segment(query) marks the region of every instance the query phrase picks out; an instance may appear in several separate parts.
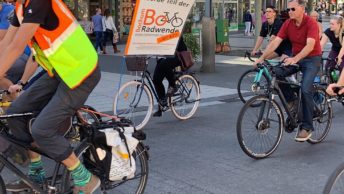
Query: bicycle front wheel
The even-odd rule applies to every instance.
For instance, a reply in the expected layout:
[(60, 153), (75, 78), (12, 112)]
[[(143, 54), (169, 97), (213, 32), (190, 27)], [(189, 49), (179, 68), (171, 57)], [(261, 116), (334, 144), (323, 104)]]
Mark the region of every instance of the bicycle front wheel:
[(178, 90), (173, 96), (169, 98), (169, 101), (173, 115), (177, 118), (181, 120), (185, 120), (191, 118), (195, 113), (199, 105), (200, 95), (200, 90), (198, 82), (193, 76), (189, 75), (182, 75), (177, 79), (176, 84), (178, 88)]
[(151, 116), (153, 109), (153, 100), (151, 92), (148, 87), (140, 82), (136, 81), (129, 81), (123, 85), (115, 96), (113, 106), (114, 114), (120, 116), (124, 117), (132, 121), (137, 130), (142, 129), (148, 122)]
[(314, 108), (313, 122), (314, 130), (310, 139), (307, 140), (308, 143), (314, 144), (322, 142), (328, 134), (331, 127), (333, 114), (332, 106), (330, 102), (328, 102), (329, 97), (326, 92), (324, 88), (316, 87), (315, 90), (313, 97), (315, 109)]
[[(281, 109), (278, 104), (274, 100), (270, 100), (265, 95), (259, 95), (261, 96), (256, 96), (247, 101), (241, 110), (237, 122), (237, 138), (242, 149), (247, 155), (255, 159), (261, 159), (266, 157), (270, 155), (275, 151), (279, 144), (282, 136), (283, 130), (283, 117)], [(252, 106), (252, 104), (258, 104), (258, 106)]]
[(342, 163), (342, 164), (335, 169), (335, 170), (330, 176), (326, 184), (324, 189), (323, 194), (343, 194), (344, 192), (344, 163)]
[[(143, 144), (139, 143), (136, 149), (132, 155), (135, 160), (136, 170), (135, 175), (133, 178), (121, 181), (117, 181), (101, 180), (101, 190), (114, 190), (113, 194), (114, 193), (127, 193), (140, 194), (144, 193), (148, 178), (148, 155), (146, 150)], [(92, 153), (91, 148), (93, 148), (91, 144), (84, 142), (75, 150), (75, 154), (79, 159), (86, 167), (90, 172), (100, 177), (105, 177), (99, 170), (99, 166), (94, 162), (92, 162), (87, 154)], [(64, 169), (62, 177), (62, 185), (61, 189), (64, 193), (68, 192), (72, 190), (74, 184), (69, 170)], [(99, 191), (95, 193), (100, 193)]]
[[(243, 73), (239, 79), (237, 87), (238, 96), (243, 103), (246, 103), (246, 101), (254, 96), (265, 94), (267, 90), (270, 83), (267, 78), (265, 74), (262, 74), (262, 76), (259, 81), (255, 83), (254, 80), (256, 76), (259, 71), (258, 69), (250, 69)], [(257, 104), (253, 104), (250, 106), (258, 106)]]

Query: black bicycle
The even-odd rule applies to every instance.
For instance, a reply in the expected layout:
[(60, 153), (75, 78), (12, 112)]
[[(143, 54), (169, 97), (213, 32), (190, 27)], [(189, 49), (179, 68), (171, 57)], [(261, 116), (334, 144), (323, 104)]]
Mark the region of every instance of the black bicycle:
[[(244, 105), (239, 114), (237, 121), (237, 138), (242, 149), (247, 155), (253, 158), (258, 159), (264, 158), (272, 154), (278, 146), (282, 137), (283, 129), (289, 133), (293, 132), (296, 127), (300, 124), (301, 101), (302, 95), (299, 83), (293, 83), (281, 80), (277, 80), (274, 68), (271, 67), (271, 71), (273, 76), (271, 83), (265, 95), (259, 95), (252, 98)], [(331, 104), (328, 100), (329, 98), (324, 88), (314, 84), (313, 87), (314, 91), (314, 95), (313, 99), (315, 103), (313, 122), (314, 130), (311, 138), (307, 141), (313, 144), (322, 142), (329, 131), (332, 121), (332, 108)], [(297, 104), (294, 111), (291, 111), (288, 106), (283, 94), (278, 84), (280, 83), (289, 84), (292, 88), (298, 99)], [(284, 109), (287, 114), (287, 118), (285, 120), (281, 104)], [(279, 97), (281, 103), (277, 101), (276, 97)], [(277, 68), (284, 68), (281, 64)], [(252, 106), (252, 104), (259, 105), (257, 106)]]
[[(87, 106), (77, 111), (75, 117), (70, 119), (70, 127), (66, 130), (61, 130), (60, 133), (64, 135), (66, 138), (75, 140), (77, 144), (75, 148), (75, 153), (80, 160), (84, 163), (88, 170), (99, 177), (101, 181), (101, 186), (100, 186), (102, 193), (106, 193), (108, 190), (115, 189), (120, 193), (131, 193), (140, 194), (144, 192), (148, 177), (148, 147), (144, 145), (142, 141), (145, 138), (142, 138), (134, 151), (132, 155), (135, 160), (136, 170), (134, 177), (129, 179), (125, 179), (118, 181), (111, 181), (106, 178), (105, 174), (105, 169), (99, 163), (99, 159), (93, 141), (94, 134), (105, 127), (118, 128), (124, 129), (133, 125), (129, 120), (123, 118), (111, 119), (106, 121), (100, 120), (91, 107)], [(34, 182), (15, 165), (2, 153), (0, 153), (0, 173), (5, 168), (9, 169), (14, 174), (26, 183), (31, 189), (25, 192), (30, 193), (71, 193), (73, 186), (73, 181), (68, 170), (60, 163), (56, 163), (52, 175), (48, 177), (46, 182), (41, 185)], [(7, 125), (6, 119), (17, 117), (28, 117), (32, 118), (35, 114), (28, 112), (30, 113), (0, 115), (0, 136), (13, 144), (40, 154), (46, 157), (51, 158), (39, 149), (39, 148), (28, 145), (15, 138), (10, 132)], [(4, 180), (0, 174), (0, 194), (6, 194), (6, 188)]]
[(195, 113), (198, 107), (200, 99), (200, 88), (199, 83), (193, 72), (177, 71), (174, 72), (176, 79), (176, 84), (178, 91), (170, 97), (168, 97), (168, 104), (166, 105), (162, 103), (158, 96), (153, 83), (151, 74), (148, 70), (148, 58), (144, 58), (139, 62), (135, 63), (134, 65), (139, 67), (129, 68), (130, 63), (127, 62), (127, 67), (129, 71), (142, 71), (140, 80), (134, 80), (127, 82), (121, 86), (115, 96), (113, 106), (114, 114), (130, 119), (138, 130), (143, 128), (148, 122), (152, 114), (154, 104), (153, 97), (154, 96), (156, 101), (163, 111), (171, 110), (174, 116), (181, 120), (185, 120), (191, 118)]

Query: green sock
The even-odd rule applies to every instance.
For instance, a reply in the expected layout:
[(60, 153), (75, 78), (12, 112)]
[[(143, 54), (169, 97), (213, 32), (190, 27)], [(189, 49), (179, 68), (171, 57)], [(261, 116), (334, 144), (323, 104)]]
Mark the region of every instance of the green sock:
[(67, 169), (71, 171), (71, 174), (74, 181), (74, 184), (77, 186), (83, 186), (87, 184), (90, 180), (92, 175), (85, 167), (84, 165), (80, 163), (80, 160), (74, 167)]
[(29, 165), (29, 169), (28, 176), (34, 181), (39, 183), (43, 183), (45, 179), (45, 171), (43, 167), (43, 164), (40, 157), (39, 158), (33, 159), (31, 161)]

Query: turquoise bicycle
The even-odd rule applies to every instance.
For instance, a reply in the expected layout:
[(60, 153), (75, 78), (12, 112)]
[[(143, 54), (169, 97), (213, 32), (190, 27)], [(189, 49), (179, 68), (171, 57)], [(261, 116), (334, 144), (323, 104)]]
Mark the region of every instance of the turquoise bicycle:
[[(268, 88), (269, 88), (272, 78), (272, 76), (270, 72), (269, 67), (279, 63), (279, 61), (275, 60), (266, 60), (265, 63), (261, 64), (258, 68), (252, 69), (250, 69), (243, 73), (239, 79), (237, 87), (238, 96), (243, 103), (246, 103), (246, 101), (254, 96), (260, 95), (262, 94), (266, 94)], [(251, 56), (250, 52), (246, 51), (245, 54), (245, 59), (247, 56), (250, 61), (254, 62), (254, 61), (251, 57)], [(252, 104), (252, 106), (256, 106), (258, 105)]]

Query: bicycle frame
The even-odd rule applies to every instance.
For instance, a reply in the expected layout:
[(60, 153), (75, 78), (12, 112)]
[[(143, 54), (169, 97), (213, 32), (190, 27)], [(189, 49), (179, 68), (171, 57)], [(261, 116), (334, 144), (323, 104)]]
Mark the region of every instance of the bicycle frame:
[[(21, 141), (17, 140), (11, 135), (6, 131), (7, 127), (3, 124), (1, 120), (4, 119), (13, 118), (18, 117), (31, 116), (34, 114), (32, 113), (25, 113), (21, 114), (17, 114), (5, 115), (0, 116), (0, 127), (1, 125), (0, 136), (2, 137), (8, 141), (23, 148), (28, 149), (46, 157), (51, 158), (38, 148), (29, 145)], [(42, 188), (36, 183), (30, 180), (28, 176), (26, 175), (18, 168), (13, 164), (2, 154), (0, 154), (0, 172), (2, 171), (4, 167), (8, 168), (11, 171), (17, 176), (21, 179), (27, 184), (34, 190), (37, 192), (42, 193), (47, 193), (47, 191), (42, 190)], [(58, 174), (61, 164), (62, 163), (56, 163), (52, 177), (52, 180), (49, 186), (48, 184), (48, 191), (56, 191), (56, 187), (55, 186)]]
[[(130, 106), (136, 108), (136, 107), (140, 101), (144, 88), (143, 88), (146, 84), (148, 87), (149, 89), (154, 96), (159, 105), (162, 106), (161, 100), (159, 98), (153, 83), (151, 73), (147, 70), (148, 66), (148, 62), (146, 62), (146, 65), (144, 71), (143, 71), (141, 76), (141, 80), (135, 80), (141, 83), (140, 89), (135, 92), (135, 96)], [(189, 97), (191, 92), (191, 90), (189, 91), (185, 85), (185, 83), (180, 82), (178, 83), (181, 83), (182, 91), (187, 93), (187, 97)], [(137, 92), (140, 92), (137, 100), (136, 102), (136, 98)], [(186, 101), (188, 103), (192, 103), (195, 101), (190, 102)], [(134, 101), (135, 102), (134, 105), (132, 105)], [(148, 83), (147, 85), (145, 79)]]
[(264, 74), (265, 74), (271, 82), (272, 78), (270, 74), (268, 69), (264, 66), (260, 68), (259, 69), (259, 70), (254, 79), (254, 83), (259, 83), (262, 76)]

